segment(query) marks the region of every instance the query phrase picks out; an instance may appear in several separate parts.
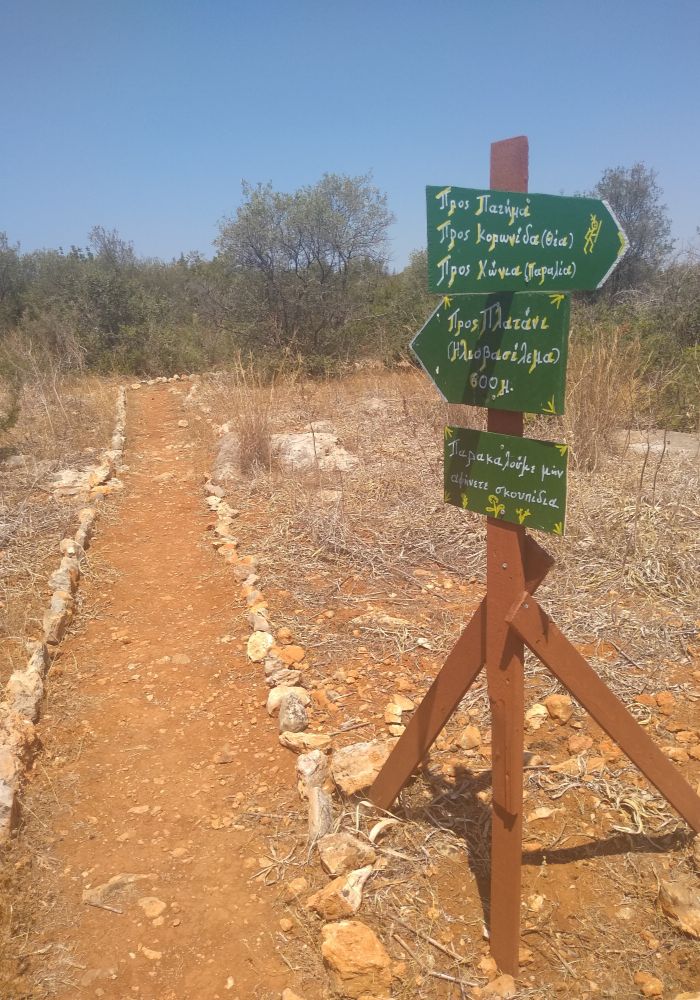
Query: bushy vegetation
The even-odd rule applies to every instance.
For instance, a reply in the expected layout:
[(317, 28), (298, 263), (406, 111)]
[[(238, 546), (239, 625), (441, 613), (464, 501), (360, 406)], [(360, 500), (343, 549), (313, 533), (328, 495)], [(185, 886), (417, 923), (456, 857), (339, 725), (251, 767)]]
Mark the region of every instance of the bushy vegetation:
[[(392, 220), (385, 196), (365, 177), (326, 175), (316, 184), (289, 194), (276, 192), (268, 185), (244, 186), (243, 201), (235, 216), (222, 220), (212, 260), (192, 253), (167, 262), (137, 257), (131, 243), (98, 225), (90, 232), (86, 247), (25, 252), (0, 232), (0, 429), (13, 423), (23, 377), (46, 361), (55, 370), (150, 375), (225, 367), (236, 358), (250, 358), (262, 374), (292, 368), (320, 375), (369, 356), (390, 363), (409, 356), (407, 345), (434, 307), (434, 297), (428, 296), (426, 254), (418, 250), (400, 273), (390, 273), (387, 264), (388, 231)], [(593, 192), (613, 204), (631, 240), (631, 251), (602, 294), (575, 297), (572, 325), (572, 356), (600, 365), (605, 354), (607, 367), (623, 352), (636, 396), (635, 416), (676, 430), (697, 428), (700, 369), (700, 261), (691, 255), (673, 258), (669, 219), (653, 171), (638, 165), (606, 171)]]

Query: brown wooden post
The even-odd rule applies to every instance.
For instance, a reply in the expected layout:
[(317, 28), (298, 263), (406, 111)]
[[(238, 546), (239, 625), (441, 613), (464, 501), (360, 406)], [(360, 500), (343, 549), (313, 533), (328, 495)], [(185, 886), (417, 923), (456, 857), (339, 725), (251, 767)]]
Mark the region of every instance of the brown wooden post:
[(519, 605), (512, 609), (508, 619), (532, 651), (571, 693), (598, 724), (620, 747), (637, 767), (696, 832), (700, 834), (700, 798), (644, 730), (628, 712), (622, 703), (563, 634), (530, 594), (526, 594)]
[[(506, 615), (525, 590), (524, 546), (525, 534), (524, 528), (488, 518), (487, 531), (487, 588), (486, 667), (492, 726), (492, 777), (493, 791), (491, 847), (490, 937), (492, 955), (501, 971), (514, 975), (518, 972), (519, 956), (522, 846), (524, 687), (524, 647), (521, 639), (506, 622)], [(528, 139), (523, 136), (491, 144), (490, 188), (525, 193), (528, 189)], [(523, 413), (488, 409), (488, 431), (523, 437)]]

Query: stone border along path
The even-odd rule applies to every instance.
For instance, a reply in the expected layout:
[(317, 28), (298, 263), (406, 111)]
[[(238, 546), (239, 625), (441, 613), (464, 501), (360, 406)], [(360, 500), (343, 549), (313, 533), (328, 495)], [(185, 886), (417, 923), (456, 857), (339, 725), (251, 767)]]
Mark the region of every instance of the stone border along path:
[[(267, 700), (268, 716), (278, 716), (279, 744), (299, 755), (296, 767), (299, 796), (308, 802), (308, 835), (309, 861), (316, 848), (323, 870), (333, 880), (306, 900), (304, 906), (328, 922), (321, 928), (321, 955), (330, 975), (332, 988), (343, 997), (370, 996), (372, 1000), (389, 997), (393, 978), (404, 976), (405, 962), (393, 962), (382, 941), (369, 926), (353, 918), (361, 908), (363, 887), (373, 873), (377, 855), (374, 844), (382, 830), (400, 820), (372, 805), (371, 809), (386, 816), (375, 824), (366, 841), (348, 832), (334, 832), (333, 789), (348, 797), (369, 788), (392, 748), (394, 743), (375, 741), (353, 744), (332, 752), (330, 761), (325, 752), (331, 748), (331, 735), (305, 732), (310, 724), (307, 709), (312, 700), (304, 684), (305, 650), (294, 643), (294, 636), (287, 627), (274, 631), (266, 598), (260, 588), (259, 561), (253, 554), (241, 555), (232, 525), (239, 513), (225, 501), (225, 490), (212, 475), (205, 485), (207, 508), (217, 515), (212, 544), (232, 569), (247, 605), (247, 623), (250, 629), (246, 654), (252, 663), (262, 664), (269, 693)], [(307, 879), (300, 877), (287, 884), (288, 898), (299, 899), (308, 889)], [(304, 1000), (290, 990), (284, 990), (283, 1000)], [(192, 391), (183, 403), (201, 405)]]
[(73, 538), (62, 538), (59, 547), (62, 557), (59, 566), (49, 577), (50, 603), (43, 619), (43, 640), (29, 644), (31, 652), (25, 668), (12, 672), (5, 689), (5, 699), (0, 705), (0, 845), (7, 842), (19, 818), (19, 798), (25, 773), (31, 763), (37, 744), (34, 728), (40, 714), (46, 675), (55, 652), (73, 618), (76, 594), (82, 573), (82, 560), (89, 545), (99, 505), (110, 490), (107, 484), (121, 467), (126, 431), (126, 388), (122, 385), (117, 393), (115, 426), (109, 448), (102, 453), (99, 464), (91, 473), (88, 480), (90, 504), (77, 512), (78, 527)]

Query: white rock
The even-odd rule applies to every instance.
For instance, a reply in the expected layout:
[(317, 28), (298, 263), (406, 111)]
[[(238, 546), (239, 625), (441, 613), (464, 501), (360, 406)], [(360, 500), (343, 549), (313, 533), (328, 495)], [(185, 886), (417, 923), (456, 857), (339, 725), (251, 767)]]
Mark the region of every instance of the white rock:
[(662, 880), (659, 886), (659, 903), (662, 911), (669, 921), (682, 932), (700, 940), (700, 890), (697, 884), (691, 884), (689, 880), (681, 880), (670, 882)]
[(345, 795), (350, 795), (368, 788), (374, 781), (392, 749), (392, 745), (376, 741), (353, 744), (337, 751), (333, 755), (331, 763), (331, 770), (334, 781)]
[(525, 720), (527, 727), (530, 731), (537, 731), (549, 716), (548, 710), (545, 705), (537, 703), (525, 712)]
[(368, 865), (373, 865), (377, 856), (373, 846), (360, 840), (348, 832), (330, 833), (319, 840), (317, 845), (322, 866), (329, 875), (338, 876)]
[(406, 619), (375, 611), (364, 613), (350, 620), (352, 624), (368, 628), (383, 629), (405, 629), (410, 627), (411, 623)]
[(288, 692), (282, 699), (279, 708), (279, 731), (283, 733), (291, 732), (296, 733), (304, 731), (308, 726), (309, 721), (307, 712), (305, 707), (301, 700), (293, 693)]
[(338, 439), (335, 434), (324, 432), (315, 433), (304, 432), (300, 433), (274, 434), (271, 437), (271, 453), (281, 467), (293, 471), (309, 471), (317, 468), (323, 471), (350, 471), (358, 462), (358, 458), (348, 452), (338, 444)]
[(262, 662), (274, 643), (274, 639), (270, 633), (261, 631), (254, 631), (250, 636), (247, 643), (247, 654), (249, 659), (253, 662)]
[(308, 824), (309, 829), (308, 836), (310, 842), (314, 843), (320, 838), (330, 833), (333, 827), (333, 805), (332, 798), (328, 791), (320, 787), (312, 787), (309, 791)]
[(313, 750), (307, 753), (301, 754), (297, 760), (296, 767), (298, 779), (298, 791), (302, 799), (308, 799), (310, 790), (315, 787), (324, 788), (329, 782), (330, 774), (328, 757), (320, 750)]
[(273, 716), (278, 712), (282, 701), (288, 693), (294, 694), (298, 699), (305, 706), (309, 705), (311, 700), (307, 690), (299, 686), (292, 687), (281, 685), (270, 690), (267, 701), (267, 709), (268, 715)]
[(373, 869), (370, 865), (337, 878), (309, 898), (306, 903), (306, 907), (319, 913), (324, 919), (333, 920), (352, 916), (358, 912), (362, 902), (362, 890)]
[(166, 903), (156, 897), (141, 897), (137, 902), (149, 919), (154, 919), (158, 917), (164, 912), (167, 907)]
[(324, 734), (304, 732), (300, 733), (282, 732), (279, 737), (280, 744), (296, 753), (306, 752), (317, 749), (323, 750), (331, 744), (331, 737)]
[(228, 425), (222, 425), (226, 430), (221, 438), (213, 469), (213, 479), (224, 482), (238, 475), (239, 454), (239, 445), (237, 436), (228, 430)]

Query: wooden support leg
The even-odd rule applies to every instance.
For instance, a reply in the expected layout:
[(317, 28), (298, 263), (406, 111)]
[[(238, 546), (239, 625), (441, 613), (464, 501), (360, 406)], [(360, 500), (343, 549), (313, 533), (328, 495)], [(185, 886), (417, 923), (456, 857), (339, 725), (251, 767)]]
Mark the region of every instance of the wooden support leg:
[(443, 667), (415, 712), (405, 731), (375, 780), (370, 793), (371, 801), (382, 808), (389, 808), (433, 743), (481, 670), (485, 656), (485, 601), (481, 602), (468, 625), (450, 652)]
[(486, 667), (492, 726), (492, 786), (490, 929), (491, 952), (500, 970), (517, 975), (519, 955), (522, 837), (524, 690), (524, 650), (522, 641), (504, 621), (518, 587), (524, 585), (523, 530), (517, 526), (492, 522), (490, 518), (487, 530), (487, 612)]
[[(506, 973), (517, 975), (519, 958), (522, 831), (524, 692), (524, 650), (522, 642), (506, 623), (505, 616), (526, 587), (525, 529), (489, 518), (487, 528), (487, 601), (486, 668), (492, 720), (492, 772), (493, 794), (491, 840), (490, 938), (492, 954), (499, 968)], [(491, 144), (490, 184), (491, 188), (524, 192), (528, 191), (528, 139), (523, 136)], [(488, 431), (519, 437), (523, 436), (523, 414), (489, 408), (487, 422)]]
[(620, 747), (627, 756), (696, 832), (700, 832), (700, 798), (595, 672), (530, 595), (526, 594), (520, 603), (509, 615), (510, 623), (531, 650), (571, 693), (598, 724)]
[[(371, 801), (383, 809), (389, 809), (415, 769), (424, 758), (437, 737), (478, 675), (485, 661), (485, 625), (486, 603), (484, 600), (448, 656), (443, 667), (378, 776), (370, 792)], [(525, 560), (525, 587), (529, 593), (534, 593), (543, 581), (554, 563), (554, 559), (530, 537), (526, 535), (524, 544)]]

